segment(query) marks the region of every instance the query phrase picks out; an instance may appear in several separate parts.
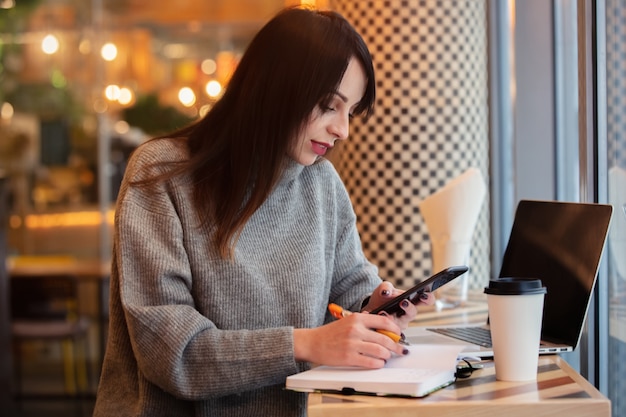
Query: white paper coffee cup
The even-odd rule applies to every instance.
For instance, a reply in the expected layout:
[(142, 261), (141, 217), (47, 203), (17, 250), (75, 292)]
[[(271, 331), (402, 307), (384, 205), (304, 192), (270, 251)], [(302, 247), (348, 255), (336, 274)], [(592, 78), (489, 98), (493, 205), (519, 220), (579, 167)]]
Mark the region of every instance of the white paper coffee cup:
[(546, 291), (540, 279), (518, 278), (499, 278), (490, 281), (489, 286), (484, 289), (487, 296), (490, 328), (493, 345), (496, 379), (504, 381), (522, 381), (535, 380), (537, 376), (538, 354), (540, 341), (544, 299)]

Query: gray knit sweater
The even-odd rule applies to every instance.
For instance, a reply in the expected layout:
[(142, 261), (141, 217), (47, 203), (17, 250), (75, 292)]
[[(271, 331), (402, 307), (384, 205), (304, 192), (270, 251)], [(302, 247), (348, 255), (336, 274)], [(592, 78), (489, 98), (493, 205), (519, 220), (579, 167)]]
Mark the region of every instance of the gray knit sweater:
[(246, 225), (236, 246), (234, 262), (220, 259), (211, 241), (211, 227), (198, 228), (198, 215), (193, 206), (189, 178), (177, 178), (148, 189), (129, 186), (128, 179), (141, 178), (154, 169), (148, 166), (155, 161), (186, 159), (187, 152), (182, 143), (170, 140), (157, 140), (142, 145), (130, 160), (117, 203), (111, 282), (109, 335), (94, 416), (122, 417), (127, 416), (301, 416), (306, 414), (306, 395), (284, 390), (285, 377), (309, 367), (294, 360), (293, 329), (319, 326), (331, 319), (327, 312), (327, 303), (332, 302), (357, 311), (361, 302), (380, 282), (376, 268), (365, 259), (356, 227), (356, 218), (346, 191), (331, 163), (325, 160), (306, 168), (292, 161), (277, 187)]

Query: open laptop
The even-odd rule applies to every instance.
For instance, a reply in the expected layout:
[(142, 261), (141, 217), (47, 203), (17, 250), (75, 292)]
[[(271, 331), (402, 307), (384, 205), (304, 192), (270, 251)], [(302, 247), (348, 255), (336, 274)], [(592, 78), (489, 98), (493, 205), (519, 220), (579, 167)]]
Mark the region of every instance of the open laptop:
[[(573, 351), (579, 342), (596, 279), (601, 257), (606, 241), (612, 213), (612, 205), (549, 201), (523, 200), (518, 203), (511, 232), (501, 266), (500, 277), (519, 277), (540, 278), (547, 291), (544, 302), (541, 342), (539, 352), (543, 354)], [(488, 357), (494, 356), (490, 341), (489, 322), (481, 326), (442, 327), (438, 328), (410, 327), (404, 332), (409, 343), (462, 343), (468, 345), (461, 354), (465, 356)]]

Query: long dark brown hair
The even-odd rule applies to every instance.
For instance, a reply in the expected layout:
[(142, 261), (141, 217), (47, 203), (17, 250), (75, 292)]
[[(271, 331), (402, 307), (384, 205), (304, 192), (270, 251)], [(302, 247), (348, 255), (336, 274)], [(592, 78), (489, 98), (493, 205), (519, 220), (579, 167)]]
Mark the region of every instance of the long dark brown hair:
[(367, 118), (372, 114), (375, 98), (375, 81), (371, 56), (362, 38), (342, 16), (335, 12), (293, 7), (281, 11), (260, 30), (248, 47), (221, 98), (202, 120), (166, 136), (170, 138), (186, 138), (189, 151), (189, 159), (175, 166), (164, 175), (152, 179), (147, 182), (166, 179), (190, 171), (194, 182), (193, 199), (201, 218), (201, 225), (211, 222), (215, 230), (214, 241), (223, 259), (232, 257), (234, 245), (246, 222), (263, 203), (282, 174), (287, 153), (317, 105), (322, 104), (337, 90), (351, 57), (356, 58), (363, 67), (367, 81), (365, 94), (353, 113)]

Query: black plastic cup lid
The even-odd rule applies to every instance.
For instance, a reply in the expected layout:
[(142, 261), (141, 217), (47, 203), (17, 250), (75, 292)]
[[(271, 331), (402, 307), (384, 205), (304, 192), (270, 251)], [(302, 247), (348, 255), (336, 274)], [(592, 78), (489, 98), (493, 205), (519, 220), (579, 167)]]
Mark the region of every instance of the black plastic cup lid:
[(489, 286), (485, 287), (484, 291), (486, 294), (499, 295), (521, 295), (544, 294), (547, 292), (546, 288), (542, 286), (542, 282), (540, 279), (532, 278), (503, 277), (501, 278), (493, 279), (489, 281)]

